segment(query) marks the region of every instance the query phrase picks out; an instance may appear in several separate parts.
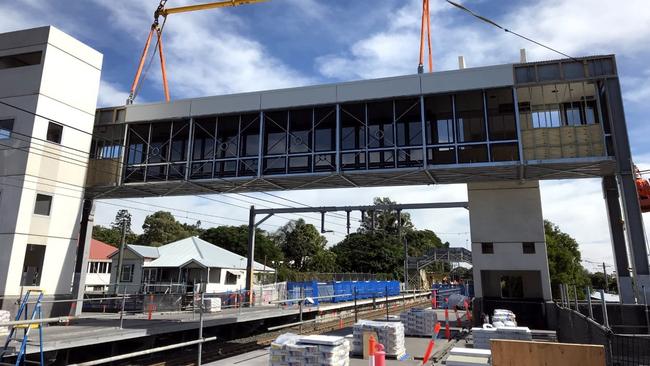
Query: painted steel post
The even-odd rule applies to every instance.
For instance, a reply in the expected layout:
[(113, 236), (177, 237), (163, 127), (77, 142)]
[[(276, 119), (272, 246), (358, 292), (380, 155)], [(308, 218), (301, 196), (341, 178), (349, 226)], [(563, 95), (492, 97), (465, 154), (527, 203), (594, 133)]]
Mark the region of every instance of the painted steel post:
[(121, 308), (120, 315), (120, 329), (123, 329), (123, 322), (125, 306), (126, 296), (126, 291), (125, 291), (122, 296)]
[(386, 286), (385, 289), (385, 298), (386, 316), (386, 321), (390, 320), (389, 319), (389, 305), (388, 290), (388, 286)]
[(577, 289), (575, 285), (573, 286), (574, 292), (574, 297), (575, 309), (579, 314), (579, 307), (577, 295)]
[(248, 251), (247, 256), (246, 279), (246, 287), (248, 304), (252, 307), (253, 299), (253, 288), (254, 266), (254, 251), (255, 247), (256, 217), (255, 206), (251, 205), (249, 213), (248, 236)]
[[(204, 297), (204, 292), (201, 292), (200, 302), (199, 307), (199, 340), (203, 341), (203, 327), (204, 323), (203, 319), (204, 303), (205, 298)], [(202, 342), (199, 342), (198, 345), (197, 366), (201, 366), (202, 362)]]
[(355, 286), (353, 290), (354, 298), (354, 307), (355, 321), (355, 325), (358, 321), (358, 316), (357, 299), (357, 290)]
[(609, 324), (607, 311), (605, 298), (604, 295), (604, 290), (600, 290), (601, 303), (603, 315), (603, 325), (607, 328), (609, 328)]
[(591, 292), (590, 287), (587, 287), (586, 290), (586, 295), (588, 303), (588, 314), (589, 318), (593, 319), (593, 312), (591, 296)]
[(644, 305), (645, 309), (646, 323), (648, 328), (648, 332), (650, 335), (650, 316), (648, 311), (647, 294), (645, 290), (645, 286), (643, 284), (642, 286), (642, 290), (644, 298)]

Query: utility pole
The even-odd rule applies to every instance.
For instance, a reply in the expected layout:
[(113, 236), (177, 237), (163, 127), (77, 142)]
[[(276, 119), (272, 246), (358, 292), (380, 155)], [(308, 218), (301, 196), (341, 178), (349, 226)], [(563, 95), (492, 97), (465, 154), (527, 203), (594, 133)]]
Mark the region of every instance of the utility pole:
[(122, 275), (124, 251), (125, 247), (126, 233), (126, 220), (123, 219), (122, 224), (122, 232), (118, 256), (118, 264), (116, 282), (117, 285), (116, 292), (119, 292), (119, 286), (121, 279)]

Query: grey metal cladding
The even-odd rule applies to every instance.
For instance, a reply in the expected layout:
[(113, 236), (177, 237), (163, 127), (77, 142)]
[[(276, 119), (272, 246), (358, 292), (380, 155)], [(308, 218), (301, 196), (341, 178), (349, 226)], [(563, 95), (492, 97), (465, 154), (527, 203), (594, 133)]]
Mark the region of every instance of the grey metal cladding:
[(337, 85), (319, 85), (314, 86), (286, 89), (261, 92), (261, 105), (262, 109), (273, 109), (293, 107), (317, 105), (328, 104), (332, 104), (336, 103), (337, 93)]
[(192, 100), (181, 100), (179, 101), (173, 101), (169, 103), (146, 104), (140, 105), (131, 105), (126, 107), (126, 113), (125, 122), (151, 121), (156, 120), (180, 118), (188, 118), (190, 115)]
[(362, 100), (386, 98), (404, 96), (420, 95), (420, 79), (419, 75), (404, 76), (378, 79), (356, 81), (337, 85), (338, 102), (357, 101)]
[(484, 67), (471, 68), (423, 74), (422, 77), (422, 92), (423, 94), (448, 92), (506, 86), (514, 86), (513, 65), (511, 64), (500, 65)]
[(191, 111), (192, 116), (202, 116), (218, 114), (226, 114), (238, 112), (258, 111), (260, 109), (261, 101), (261, 96), (259, 92), (252, 93), (245, 93), (210, 97), (194, 99), (192, 100)]

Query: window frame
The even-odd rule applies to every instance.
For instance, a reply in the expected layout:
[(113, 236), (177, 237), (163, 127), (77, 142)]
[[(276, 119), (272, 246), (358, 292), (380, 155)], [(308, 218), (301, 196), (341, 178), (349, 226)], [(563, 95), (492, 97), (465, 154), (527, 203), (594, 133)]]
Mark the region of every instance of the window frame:
[[(50, 194), (40, 193), (36, 193), (34, 204), (33, 215), (36, 215), (45, 217), (49, 217), (51, 216), (54, 199), (53, 201), (54, 196)], [(37, 212), (37, 206), (39, 198), (39, 196), (44, 197), (49, 197), (49, 204), (48, 209), (46, 214), (41, 213)]]
[(482, 242), (481, 245), (481, 254), (494, 254), (494, 243), (492, 242)]
[(535, 243), (533, 242), (522, 242), (522, 253), (525, 254), (536, 254), (536, 250)]
[[(61, 124), (52, 121), (48, 121), (48, 125), (46, 133), (46, 140), (51, 143), (58, 144), (56, 145), (61, 145), (63, 138), (64, 126)], [(50, 138), (51, 128), (54, 127), (59, 128), (58, 135), (58, 141), (55, 140)]]

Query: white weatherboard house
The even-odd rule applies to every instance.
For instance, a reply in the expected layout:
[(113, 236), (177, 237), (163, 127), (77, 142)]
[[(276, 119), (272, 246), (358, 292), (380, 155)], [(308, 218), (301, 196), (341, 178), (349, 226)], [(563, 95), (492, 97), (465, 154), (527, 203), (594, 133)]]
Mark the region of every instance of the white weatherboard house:
[[(239, 290), (245, 288), (245, 274), (247, 261), (245, 257), (236, 254), (196, 237), (191, 237), (158, 247), (152, 247), (136, 245), (127, 245), (124, 251), (121, 277), (118, 282), (117, 269), (111, 272), (111, 283), (118, 287), (113, 289), (120, 293), (155, 292), (180, 292), (193, 291), (195, 285), (202, 284), (206, 293), (219, 293)], [(259, 274), (264, 273), (274, 273), (274, 269), (255, 262), (254, 271)], [(113, 268), (118, 268), (118, 250), (111, 255)]]

